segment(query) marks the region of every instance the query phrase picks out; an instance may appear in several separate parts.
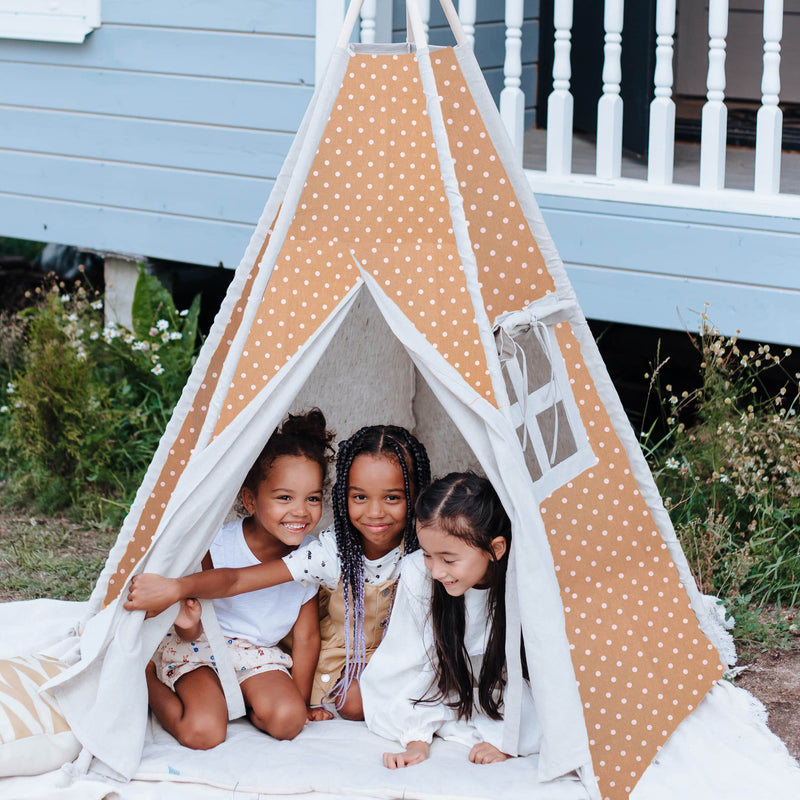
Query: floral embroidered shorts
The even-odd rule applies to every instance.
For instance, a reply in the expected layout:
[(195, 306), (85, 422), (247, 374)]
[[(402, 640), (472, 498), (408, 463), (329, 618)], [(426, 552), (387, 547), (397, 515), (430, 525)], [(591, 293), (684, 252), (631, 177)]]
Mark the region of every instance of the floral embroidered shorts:
[[(218, 671), (215, 659), (204, 632), (194, 642), (184, 641), (172, 627), (168, 632), (157, 649), (153, 658), (159, 680), (174, 690), (174, 685), (180, 677), (196, 669), (206, 666)], [(240, 684), (254, 675), (278, 669), (288, 674), (293, 662), (291, 656), (279, 648), (257, 645), (243, 638), (224, 637), (223, 641), (227, 644), (230, 656)]]

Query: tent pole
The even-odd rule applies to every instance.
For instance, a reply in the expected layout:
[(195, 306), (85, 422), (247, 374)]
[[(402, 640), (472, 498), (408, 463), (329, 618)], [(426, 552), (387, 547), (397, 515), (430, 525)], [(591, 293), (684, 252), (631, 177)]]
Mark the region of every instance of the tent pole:
[(337, 47), (342, 48), (346, 47), (349, 42), (356, 21), (363, 5), (363, 0), (351, 0), (345, 18), (337, 43)]

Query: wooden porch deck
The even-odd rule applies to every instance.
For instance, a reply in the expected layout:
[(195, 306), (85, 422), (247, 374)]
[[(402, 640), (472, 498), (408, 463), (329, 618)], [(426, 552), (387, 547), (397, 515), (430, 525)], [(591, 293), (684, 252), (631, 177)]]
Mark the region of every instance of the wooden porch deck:
[[(726, 189), (753, 190), (755, 154), (754, 148), (728, 146), (726, 150)], [(700, 162), (700, 144), (676, 142), (674, 161), (674, 183), (691, 186), (699, 186)], [(574, 134), (573, 142), (572, 174), (594, 175), (596, 164), (596, 146), (593, 136)], [(525, 132), (523, 164), (526, 169), (545, 170), (546, 130), (532, 128)], [(781, 162), (781, 193), (800, 194), (800, 153), (783, 151)], [(622, 178), (647, 180), (647, 160), (623, 150), (622, 161)], [(754, 196), (754, 204), (759, 199)]]

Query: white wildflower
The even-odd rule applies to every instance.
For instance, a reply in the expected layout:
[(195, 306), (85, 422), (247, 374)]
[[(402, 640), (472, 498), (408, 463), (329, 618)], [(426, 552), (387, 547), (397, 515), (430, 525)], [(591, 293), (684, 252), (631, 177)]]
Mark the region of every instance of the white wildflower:
[(103, 301), (101, 300), (96, 300), (90, 304), (91, 308), (95, 310), (101, 310), (103, 307)]
[(90, 335), (90, 339), (94, 341), (98, 339), (100, 334), (96, 331), (93, 331)]
[(154, 366), (150, 371), (154, 374), (156, 375), (160, 375), (165, 371), (163, 366), (159, 363)]
[(180, 317), (185, 317), (188, 315), (189, 311), (188, 309), (178, 312)]
[(151, 327), (148, 332), (148, 335), (152, 337), (157, 336), (159, 332), (156, 327)]
[(149, 343), (145, 341), (135, 341), (131, 347), (132, 350), (144, 352), (149, 351), (150, 347)]
[(75, 312), (67, 316), (68, 321), (73, 323), (78, 321), (78, 316)]
[(10, 410), (8, 406), (4, 405), (2, 406), (0, 406), (0, 413), (8, 413)]
[(162, 332), (160, 337), (162, 341), (162, 342), (166, 342), (170, 340), (170, 335), (168, 331), (163, 331), (165, 332)]
[(725, 484), (729, 483), (730, 481), (729, 477), (725, 474), (721, 474), (719, 477), (719, 482)]
[(172, 340), (178, 340), (182, 339), (182, 333), (177, 331), (172, 331), (169, 335), (169, 339)]
[(61, 303), (65, 303), (70, 301), (71, 297), (67, 294), (60, 295), (60, 297)]
[(670, 469), (679, 469), (680, 465), (678, 461), (674, 457), (670, 457), (666, 459), (665, 466)]
[(156, 323), (156, 328), (161, 332), (166, 331), (169, 327), (169, 322), (164, 319), (159, 319)]
[(8, 394), (14, 394), (16, 390), (16, 385), (12, 382), (8, 382), (6, 388), (7, 395)]

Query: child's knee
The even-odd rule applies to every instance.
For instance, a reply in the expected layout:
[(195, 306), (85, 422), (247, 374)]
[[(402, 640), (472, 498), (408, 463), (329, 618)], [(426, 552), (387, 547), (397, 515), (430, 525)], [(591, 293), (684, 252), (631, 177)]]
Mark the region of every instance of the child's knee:
[(289, 740), (294, 738), (302, 731), (306, 721), (307, 713), (306, 706), (299, 697), (297, 698), (285, 698), (264, 708), (251, 708), (249, 714), (252, 723), (261, 730), (280, 740)]
[(227, 729), (227, 724), (205, 716), (198, 716), (183, 719), (177, 731), (176, 737), (180, 744), (191, 749), (206, 750), (213, 748), (225, 741)]
[(364, 721), (363, 707), (360, 690), (357, 682), (353, 681), (350, 686), (342, 706), (339, 710), (339, 715), (346, 720), (357, 721)]

